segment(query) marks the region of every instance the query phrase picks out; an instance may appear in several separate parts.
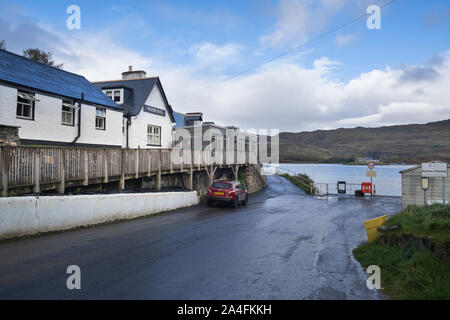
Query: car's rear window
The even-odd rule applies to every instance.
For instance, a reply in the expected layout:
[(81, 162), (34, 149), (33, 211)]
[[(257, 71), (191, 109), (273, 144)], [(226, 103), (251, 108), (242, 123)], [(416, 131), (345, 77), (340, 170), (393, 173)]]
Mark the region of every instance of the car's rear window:
[(213, 183), (211, 187), (217, 189), (230, 189), (232, 185), (230, 183), (222, 182), (217, 182)]

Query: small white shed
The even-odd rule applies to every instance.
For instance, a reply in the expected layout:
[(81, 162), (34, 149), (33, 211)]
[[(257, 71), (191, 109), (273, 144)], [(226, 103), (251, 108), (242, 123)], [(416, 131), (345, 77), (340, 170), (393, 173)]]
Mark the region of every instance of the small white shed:
[[(400, 171), (402, 179), (401, 185), (402, 187), (402, 209), (405, 209), (409, 206), (424, 206), (425, 202), (425, 192), (422, 188), (422, 165), (418, 165), (405, 170)], [(438, 203), (443, 204), (443, 178), (429, 178), (429, 188), (426, 192), (427, 205)], [(450, 179), (446, 177), (446, 188), (446, 203), (450, 202)], [(450, 168), (450, 164), (446, 166)]]

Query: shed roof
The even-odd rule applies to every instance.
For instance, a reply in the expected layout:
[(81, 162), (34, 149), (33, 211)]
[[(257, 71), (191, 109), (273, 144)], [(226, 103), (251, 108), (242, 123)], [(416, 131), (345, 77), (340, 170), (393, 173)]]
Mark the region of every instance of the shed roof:
[(80, 99), (84, 93), (84, 101), (109, 107), (118, 109), (122, 112), (122, 107), (118, 105), (108, 97), (94, 85), (82, 76), (34, 61), (13, 53), (4, 50), (0, 50), (0, 80), (7, 83), (22, 86), (30, 89), (54, 94), (69, 98)]
[[(400, 171), (401, 174), (409, 172), (420, 168), (421, 170), (422, 166), (420, 165), (416, 165), (412, 167), (404, 170)], [(450, 168), (450, 162), (448, 165), (448, 168)]]

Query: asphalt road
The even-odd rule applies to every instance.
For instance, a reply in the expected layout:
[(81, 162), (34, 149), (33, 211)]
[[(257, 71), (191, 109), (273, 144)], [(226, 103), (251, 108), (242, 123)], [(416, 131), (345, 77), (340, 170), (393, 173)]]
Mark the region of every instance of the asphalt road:
[[(394, 198), (323, 200), (308, 196), (282, 177), (268, 176), (268, 189), (250, 197), (249, 205), (236, 210), (225, 207), (208, 208), (202, 205), (142, 219), (27, 239), (0, 243), (0, 299), (378, 299), (378, 294), (365, 288), (366, 274), (351, 255), (352, 249), (366, 240), (363, 221), (385, 214), (392, 214), (400, 210), (400, 199)], [(68, 265), (78, 265), (81, 269), (81, 290), (68, 290), (66, 285)]]

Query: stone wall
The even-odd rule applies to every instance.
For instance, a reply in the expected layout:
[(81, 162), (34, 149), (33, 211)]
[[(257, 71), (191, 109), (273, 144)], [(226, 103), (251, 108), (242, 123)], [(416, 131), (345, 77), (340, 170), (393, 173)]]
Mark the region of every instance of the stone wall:
[(265, 188), (267, 184), (267, 180), (266, 175), (261, 174), (262, 168), (260, 165), (251, 165), (253, 166), (248, 166), (244, 168), (240, 169), (240, 177), (242, 177), (245, 185), (247, 189), (250, 194), (258, 192)]
[(19, 129), (18, 127), (10, 126), (0, 125), (0, 146), (20, 146)]
[[(250, 194), (260, 191), (266, 187), (266, 176), (261, 174), (261, 166), (253, 165), (251, 166), (241, 167), (239, 170), (239, 178), (244, 184)], [(184, 190), (188, 188), (189, 180), (189, 173), (175, 173), (171, 174), (163, 175), (161, 181), (161, 185), (163, 189), (177, 189)], [(199, 198), (204, 200), (210, 186), (210, 181), (209, 177), (205, 171), (197, 171), (199, 172), (194, 172), (193, 183), (194, 190), (197, 191)], [(234, 174), (231, 168), (217, 168), (214, 176), (214, 180), (234, 180), (235, 178)], [(140, 186), (137, 186), (136, 192), (140, 189), (148, 189), (155, 190), (157, 182), (155, 176), (148, 178), (142, 178)]]

